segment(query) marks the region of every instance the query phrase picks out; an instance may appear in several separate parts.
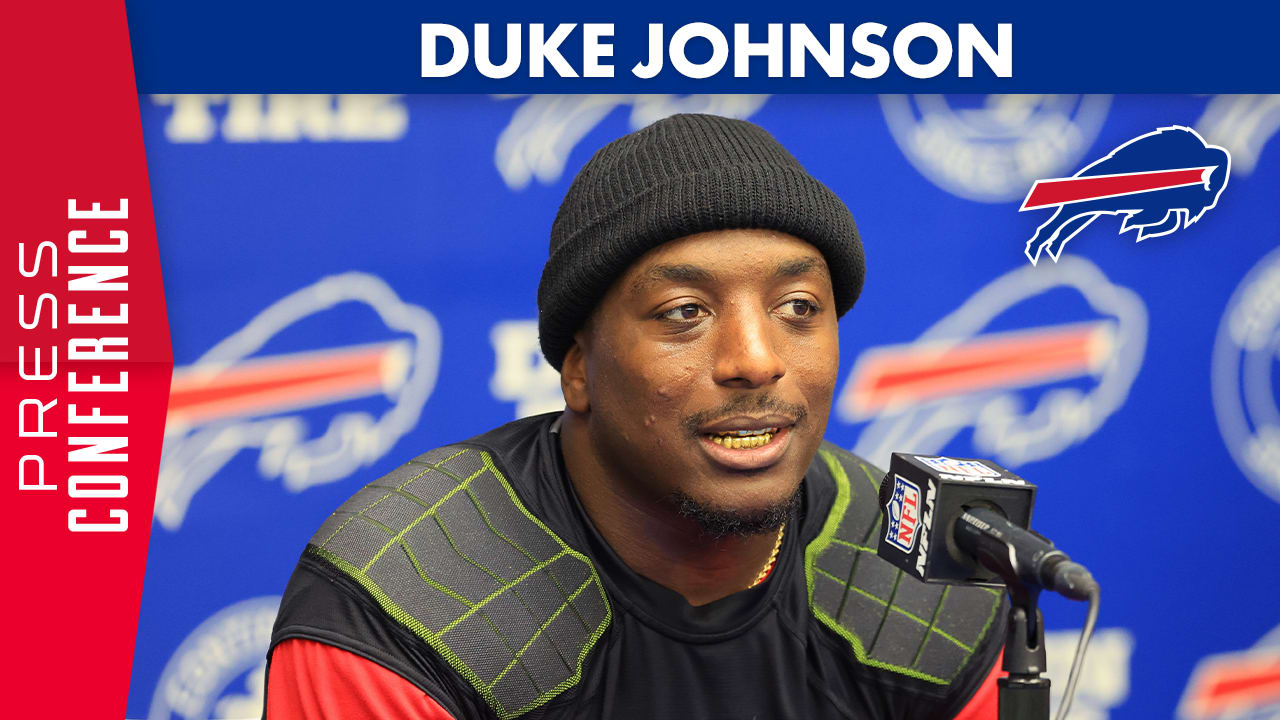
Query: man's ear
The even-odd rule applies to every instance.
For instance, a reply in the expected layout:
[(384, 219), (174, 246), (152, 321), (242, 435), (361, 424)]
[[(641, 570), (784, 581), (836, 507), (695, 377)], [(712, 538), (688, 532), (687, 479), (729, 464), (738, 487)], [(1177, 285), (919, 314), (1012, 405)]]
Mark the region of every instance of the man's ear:
[(586, 339), (585, 332), (580, 331), (575, 336), (575, 342), (568, 350), (561, 368), (561, 385), (566, 404), (569, 409), (578, 413), (585, 413), (589, 411), (590, 405), (586, 369), (586, 359), (583, 345)]

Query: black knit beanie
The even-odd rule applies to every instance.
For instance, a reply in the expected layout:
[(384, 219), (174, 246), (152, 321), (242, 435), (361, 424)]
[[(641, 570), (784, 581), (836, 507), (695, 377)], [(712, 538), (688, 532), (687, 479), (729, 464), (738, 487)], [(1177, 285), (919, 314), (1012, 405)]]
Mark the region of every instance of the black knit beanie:
[(548, 361), (559, 371), (576, 333), (617, 278), (634, 262), (652, 248), (675, 239), (712, 230), (754, 228), (781, 231), (812, 243), (825, 257), (832, 277), (837, 316), (841, 316), (854, 305), (863, 285), (865, 266), (863, 250), (851, 212), (833, 192), (806, 172), (796, 159), (765, 130), (747, 121), (698, 114), (674, 115), (616, 140), (598, 150), (573, 181), (561, 205), (551, 231), (550, 256), (543, 271), (538, 293), (540, 347)]

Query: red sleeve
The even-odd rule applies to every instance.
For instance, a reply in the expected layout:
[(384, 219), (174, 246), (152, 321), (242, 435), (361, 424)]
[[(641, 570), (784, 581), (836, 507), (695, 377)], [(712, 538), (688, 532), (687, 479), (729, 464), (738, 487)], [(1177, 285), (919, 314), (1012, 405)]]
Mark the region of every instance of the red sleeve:
[(1002, 660), (1002, 654), (996, 661), (991, 671), (962, 710), (955, 716), (954, 720), (995, 720), (998, 715), (998, 689), (997, 680), (1005, 674), (1001, 668)]
[(266, 716), (268, 720), (454, 720), (452, 716), (432, 698), (401, 676), (356, 654), (312, 640), (293, 638), (281, 642), (272, 652), (268, 681)]

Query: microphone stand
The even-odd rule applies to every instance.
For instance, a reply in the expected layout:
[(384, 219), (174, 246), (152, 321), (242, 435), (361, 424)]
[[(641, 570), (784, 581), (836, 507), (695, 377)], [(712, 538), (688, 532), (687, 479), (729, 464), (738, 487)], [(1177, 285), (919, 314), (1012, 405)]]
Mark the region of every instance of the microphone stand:
[(1024, 584), (1016, 573), (1006, 573), (1004, 579), (1011, 599), (1002, 667), (1009, 675), (998, 679), (998, 720), (1048, 720), (1050, 708), (1050, 680), (1040, 675), (1047, 671), (1044, 641), (1043, 618), (1037, 605), (1041, 587)]

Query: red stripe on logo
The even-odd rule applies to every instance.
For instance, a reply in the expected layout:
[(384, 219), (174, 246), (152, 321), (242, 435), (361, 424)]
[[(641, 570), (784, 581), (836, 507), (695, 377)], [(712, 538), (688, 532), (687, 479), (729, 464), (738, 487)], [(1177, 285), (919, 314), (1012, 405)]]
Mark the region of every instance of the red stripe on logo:
[(408, 360), (401, 341), (376, 345), (328, 350), (252, 359), (215, 371), (192, 368), (176, 369), (170, 393), (168, 426), (171, 432), (183, 430), (191, 425), (228, 417), (243, 417), (324, 404), (378, 393), (385, 387), (393, 387), (402, 382)]
[(862, 418), (889, 408), (909, 406), (945, 397), (991, 389), (1030, 385), (1085, 374), (1111, 353), (1111, 325), (1105, 321), (987, 335), (957, 344), (916, 345), (872, 350), (859, 359), (853, 378), (841, 402), (845, 413)]
[(1035, 183), (1020, 209), (1027, 210), (1116, 196), (1201, 184), (1206, 182), (1207, 174), (1214, 166), (1100, 176), (1090, 176), (1040, 180)]
[(1242, 657), (1228, 658), (1207, 661), (1207, 665), (1196, 675), (1195, 686), (1188, 691), (1188, 716), (1196, 718), (1207, 718), (1264, 707), (1274, 703), (1280, 703), (1280, 652), (1257, 654), (1252, 653)]

